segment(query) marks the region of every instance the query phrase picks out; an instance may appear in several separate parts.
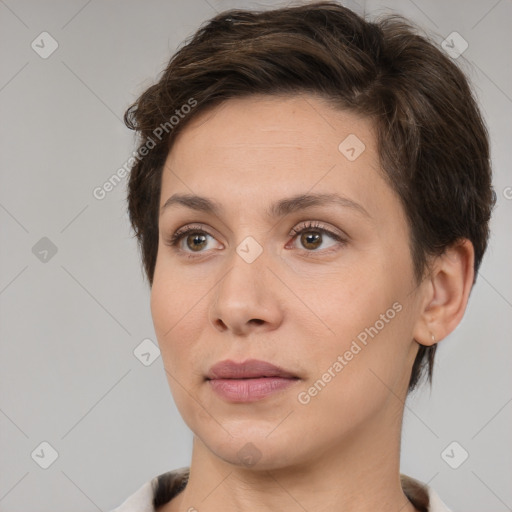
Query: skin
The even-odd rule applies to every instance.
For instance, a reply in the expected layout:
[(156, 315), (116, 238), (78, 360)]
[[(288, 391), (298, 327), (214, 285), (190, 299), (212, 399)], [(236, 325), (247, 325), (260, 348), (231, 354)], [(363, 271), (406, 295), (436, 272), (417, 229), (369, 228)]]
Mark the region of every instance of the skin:
[[(407, 387), (418, 344), (430, 345), (443, 339), (461, 321), (473, 280), (473, 248), (464, 240), (431, 263), (431, 272), (420, 284), (415, 280), (409, 244), (409, 229), (401, 203), (380, 172), (375, 133), (371, 122), (346, 111), (335, 110), (318, 97), (309, 95), (261, 96), (230, 100), (193, 118), (177, 138), (164, 166), (160, 207), (175, 193), (207, 196), (223, 206), (218, 216), (175, 204), (163, 209), (159, 221), (159, 247), (151, 295), (151, 311), (168, 381), (178, 409), (195, 436), (188, 487), (158, 511), (323, 511), (353, 511), (410, 512), (416, 510), (403, 493), (399, 478), (400, 433)], [(253, 403), (230, 403), (215, 394), (204, 377), (212, 365), (227, 358), (238, 362), (253, 358), (268, 361), (300, 377), (286, 389)], [(350, 348), (353, 341), (398, 302), (402, 309), (355, 355), (306, 405), (297, 396), (308, 389)], [(277, 218), (270, 218), (265, 211), (272, 203), (295, 194), (336, 193), (358, 204), (361, 208), (326, 203)], [(365, 150), (352, 162), (337, 147), (351, 133), (365, 143)], [(264, 251), (250, 264), (235, 250), (247, 236), (252, 236)], [(193, 241), (197, 235), (184, 236), (174, 248), (166, 240), (182, 226), (202, 224), (198, 250)], [(310, 228), (302, 236), (289, 233), (295, 227), (301, 229), (308, 220), (343, 236), (344, 243)], [(237, 454), (251, 442), (260, 458), (249, 468)]]

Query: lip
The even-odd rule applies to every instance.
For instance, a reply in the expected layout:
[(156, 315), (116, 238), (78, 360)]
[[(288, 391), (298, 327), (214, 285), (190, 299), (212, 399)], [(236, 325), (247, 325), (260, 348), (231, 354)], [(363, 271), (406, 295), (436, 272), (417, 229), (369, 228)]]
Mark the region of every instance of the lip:
[(256, 401), (283, 390), (300, 380), (298, 376), (282, 368), (265, 361), (252, 359), (239, 363), (229, 360), (222, 361), (212, 366), (207, 375), (206, 379), (212, 390), (225, 400), (232, 402), (251, 402)]
[(211, 367), (207, 375), (207, 380), (222, 379), (246, 379), (268, 377), (299, 378), (290, 372), (268, 362), (254, 359), (252, 359), (239, 363), (229, 360), (225, 360), (217, 363)]

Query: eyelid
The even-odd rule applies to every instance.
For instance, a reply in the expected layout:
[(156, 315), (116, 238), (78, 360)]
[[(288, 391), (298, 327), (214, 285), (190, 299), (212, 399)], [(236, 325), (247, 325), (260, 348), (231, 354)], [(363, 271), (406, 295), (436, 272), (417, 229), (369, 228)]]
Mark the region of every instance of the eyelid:
[(216, 235), (212, 234), (210, 229), (203, 224), (199, 223), (195, 224), (196, 223), (185, 225), (177, 229), (173, 234), (166, 238), (166, 244), (172, 246), (178, 244), (184, 236), (193, 233), (197, 232), (206, 234), (211, 237), (216, 239)]
[[(187, 251), (180, 248), (176, 248), (186, 235), (197, 232), (205, 234), (215, 239), (217, 239), (204, 224), (199, 223), (195, 224), (188, 224), (179, 228), (170, 236), (166, 238), (166, 244), (174, 248), (178, 252), (184, 253), (189, 258), (199, 257), (208, 251), (200, 251), (196, 253), (193, 251)], [(300, 222), (291, 229), (288, 236), (295, 238), (303, 232), (309, 230), (314, 231), (318, 231), (332, 238), (340, 244), (345, 244), (349, 237), (343, 232), (336, 228), (328, 228), (320, 221), (313, 221), (309, 220)], [(300, 251), (310, 256), (319, 255), (332, 252), (332, 248), (327, 248), (319, 251), (303, 249)]]
[[(336, 228), (326, 227), (322, 221), (307, 221), (294, 227), (290, 232), (289, 236), (293, 236), (292, 244), (295, 244), (299, 235), (304, 232), (313, 231), (311, 232), (317, 231), (324, 235), (326, 235), (335, 241), (336, 243), (329, 247), (319, 250), (315, 250), (299, 249), (299, 256), (309, 258), (321, 258), (336, 252), (346, 245), (349, 239), (342, 231)], [(288, 249), (289, 243), (284, 247)]]
[(301, 222), (297, 225), (292, 228), (288, 236), (295, 236), (301, 233), (301, 232), (309, 229), (313, 231), (316, 230), (326, 234), (334, 238), (339, 241), (345, 240), (344, 241), (348, 240), (348, 236), (342, 231), (337, 228), (327, 225), (321, 221), (311, 220)]

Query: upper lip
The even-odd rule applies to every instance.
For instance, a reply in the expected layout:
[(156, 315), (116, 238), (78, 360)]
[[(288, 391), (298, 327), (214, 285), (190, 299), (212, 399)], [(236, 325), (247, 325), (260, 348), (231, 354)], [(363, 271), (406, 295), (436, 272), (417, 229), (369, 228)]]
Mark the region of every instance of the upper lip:
[(297, 376), (277, 366), (262, 360), (252, 359), (239, 363), (229, 360), (220, 361), (211, 367), (206, 377), (208, 380), (219, 379), (242, 379), (268, 377), (299, 378)]

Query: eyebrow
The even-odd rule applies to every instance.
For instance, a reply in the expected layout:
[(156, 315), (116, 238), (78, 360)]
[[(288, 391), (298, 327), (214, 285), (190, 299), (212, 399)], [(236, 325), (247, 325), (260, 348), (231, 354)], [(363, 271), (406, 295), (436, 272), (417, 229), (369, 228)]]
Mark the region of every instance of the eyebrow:
[[(310, 193), (306, 194), (299, 194), (288, 198), (282, 199), (272, 204), (266, 211), (266, 215), (272, 218), (278, 218), (308, 208), (333, 204), (350, 208), (370, 218), (371, 217), (365, 208), (358, 203), (352, 200), (333, 193)], [(207, 197), (190, 194), (173, 194), (164, 204), (160, 210), (160, 216), (168, 208), (174, 205), (179, 205), (193, 210), (211, 214), (216, 216), (220, 216), (223, 210), (222, 206), (214, 200)]]

